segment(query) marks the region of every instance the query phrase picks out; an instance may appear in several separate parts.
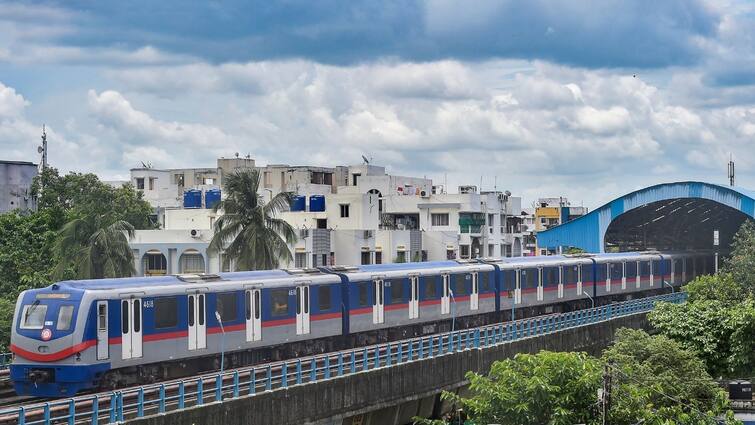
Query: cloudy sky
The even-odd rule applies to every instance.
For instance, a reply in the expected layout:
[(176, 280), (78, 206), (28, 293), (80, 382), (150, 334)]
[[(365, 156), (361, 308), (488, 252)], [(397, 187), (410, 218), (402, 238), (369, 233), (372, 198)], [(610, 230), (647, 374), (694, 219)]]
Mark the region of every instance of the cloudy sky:
[(745, 1), (538, 1), (284, 1), (125, 1), (0, 2), (0, 158), (38, 161), (37, 149), (42, 123), (47, 124), (51, 164), (65, 171), (94, 171), (106, 179), (128, 178), (128, 169), (147, 161), (158, 167), (210, 166), (216, 157), (249, 154), (260, 163), (332, 165), (359, 163), (363, 154), (397, 174), (424, 175), (454, 187), (465, 183), (510, 190), (531, 200), (539, 196), (567, 195), (574, 203), (593, 207), (631, 190), (653, 183), (691, 179), (725, 183), (729, 155), (737, 161), (739, 185), (755, 189), (755, 4)]

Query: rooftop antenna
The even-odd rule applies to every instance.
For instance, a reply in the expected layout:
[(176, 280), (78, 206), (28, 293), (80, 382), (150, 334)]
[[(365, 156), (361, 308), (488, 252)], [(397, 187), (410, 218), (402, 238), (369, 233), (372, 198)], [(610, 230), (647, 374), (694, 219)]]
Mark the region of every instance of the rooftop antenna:
[(730, 186), (734, 186), (735, 184), (735, 167), (732, 155), (730, 153), (730, 160), (728, 164), (728, 175)]
[(47, 145), (46, 128), (43, 123), (43, 129), (41, 139), (42, 145), (38, 147), (38, 151), (41, 155), (41, 169), (44, 170), (47, 168)]
[(363, 160), (366, 165), (370, 163), (370, 162), (366, 156), (365, 155), (361, 155), (361, 156)]

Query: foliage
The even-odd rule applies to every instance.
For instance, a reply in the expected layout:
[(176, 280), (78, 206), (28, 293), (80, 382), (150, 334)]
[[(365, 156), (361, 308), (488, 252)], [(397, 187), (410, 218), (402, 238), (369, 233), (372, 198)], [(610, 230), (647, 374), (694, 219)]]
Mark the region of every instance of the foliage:
[(587, 252), (583, 249), (578, 247), (569, 247), (569, 248), (565, 250), (564, 254), (571, 255), (581, 254)]
[(747, 295), (743, 287), (735, 279), (731, 273), (722, 272), (716, 275), (702, 275), (686, 285), (683, 290), (688, 293), (688, 302), (693, 303), (698, 301), (715, 300), (725, 304), (734, 304), (739, 303), (746, 299)]
[(603, 353), (603, 361), (607, 364), (612, 376), (612, 400), (608, 423), (620, 425), (641, 422), (651, 424), (679, 423), (684, 424), (699, 424), (716, 423), (714, 419), (717, 415), (724, 413), (728, 403), (726, 394), (706, 372), (703, 362), (695, 356), (694, 352), (685, 349), (678, 343), (663, 336), (651, 336), (641, 330), (622, 329), (617, 332), (615, 344)]
[(742, 225), (733, 238), (731, 255), (725, 263), (724, 270), (732, 274), (734, 281), (741, 285), (744, 291), (751, 297), (755, 297), (755, 271), (755, 223), (751, 220), (747, 220)]
[(117, 188), (100, 181), (96, 175), (92, 174), (70, 173), (61, 177), (56, 169), (49, 168), (42, 171), (34, 180), (32, 186), (32, 194), (37, 197), (37, 206), (40, 211), (49, 210), (61, 210), (65, 212), (68, 219), (93, 215), (105, 215), (112, 216), (113, 221), (123, 220), (128, 222), (136, 229), (147, 229), (156, 227), (150, 219), (153, 209), (143, 198), (143, 194), (135, 189), (129, 183)]
[[(663, 336), (649, 336), (645, 331), (625, 330), (618, 331), (615, 345), (605, 351), (600, 360), (581, 353), (557, 353), (542, 351), (536, 355), (518, 354), (513, 358), (494, 363), (487, 376), (469, 372), (471, 397), (465, 398), (445, 391), (443, 398), (454, 402), (463, 412), (461, 416), (473, 424), (570, 424), (581, 423), (595, 425), (602, 423), (601, 411), (602, 403), (598, 398), (598, 389), (602, 388), (604, 374), (611, 377), (610, 398), (606, 423), (617, 425), (647, 424), (658, 425), (711, 425), (717, 423), (716, 417), (721, 416), (726, 424), (737, 424), (728, 408), (726, 395), (706, 373), (703, 363), (679, 344)], [(438, 425), (456, 422), (450, 421), (415, 418), (415, 424)]]
[(284, 220), (277, 217), (279, 213), (289, 209), (292, 201), (292, 195), (289, 191), (279, 193), (266, 203), (258, 193), (260, 182), (259, 171), (253, 170), (239, 170), (224, 178), (223, 188), (227, 197), (215, 206), (214, 211), (222, 210), (223, 214), (215, 221), (213, 238), (210, 244), (210, 248), (217, 251), (224, 251), (225, 255), (234, 260), (238, 270), (261, 270), (277, 268), (281, 260), (290, 261), (292, 257), (287, 244), (296, 242), (297, 237), (293, 227)]
[(122, 220), (114, 220), (111, 215), (88, 215), (82, 218), (75, 218), (64, 225), (59, 232), (55, 247), (59, 260), (55, 270), (55, 277), (62, 279), (72, 272), (76, 278), (85, 279), (93, 279), (109, 277), (130, 277), (135, 273), (134, 258), (129, 245), (129, 240), (134, 234), (134, 228), (129, 222)]

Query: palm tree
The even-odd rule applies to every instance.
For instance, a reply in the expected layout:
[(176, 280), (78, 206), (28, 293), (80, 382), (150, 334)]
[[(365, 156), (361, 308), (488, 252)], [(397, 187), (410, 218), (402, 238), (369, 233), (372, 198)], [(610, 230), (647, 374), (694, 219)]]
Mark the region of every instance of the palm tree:
[(134, 236), (134, 227), (127, 221), (113, 219), (107, 215), (90, 214), (80, 218), (76, 218), (68, 222), (60, 229), (55, 245), (55, 249), (60, 259), (54, 274), (59, 278), (63, 278), (69, 269), (73, 269), (75, 276), (82, 279), (94, 279), (116, 277), (129, 277), (135, 274), (134, 258), (128, 240)]
[(224, 251), (229, 258), (235, 261), (237, 270), (264, 270), (277, 268), (281, 261), (289, 262), (292, 257), (288, 245), (296, 242), (297, 237), (292, 225), (277, 217), (279, 213), (288, 209), (292, 201), (292, 192), (280, 192), (268, 202), (264, 202), (258, 191), (260, 183), (260, 173), (253, 169), (237, 171), (224, 178), (223, 188), (227, 197), (214, 207), (214, 211), (222, 210), (223, 214), (214, 223), (214, 235), (209, 247), (218, 252)]

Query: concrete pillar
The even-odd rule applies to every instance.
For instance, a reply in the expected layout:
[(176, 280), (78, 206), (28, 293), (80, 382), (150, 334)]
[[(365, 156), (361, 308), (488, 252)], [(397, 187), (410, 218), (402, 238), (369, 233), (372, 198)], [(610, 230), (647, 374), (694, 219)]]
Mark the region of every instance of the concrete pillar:
[(144, 271), (142, 269), (141, 253), (139, 249), (132, 249), (133, 254), (134, 258), (134, 264), (135, 268), (136, 276), (142, 276), (144, 275)]
[(168, 251), (168, 258), (167, 256), (168, 267), (167, 274), (176, 274), (180, 272), (179, 267), (179, 256), (176, 248), (169, 248)]

